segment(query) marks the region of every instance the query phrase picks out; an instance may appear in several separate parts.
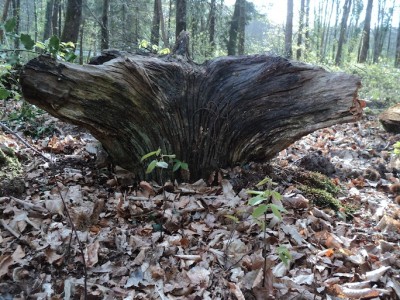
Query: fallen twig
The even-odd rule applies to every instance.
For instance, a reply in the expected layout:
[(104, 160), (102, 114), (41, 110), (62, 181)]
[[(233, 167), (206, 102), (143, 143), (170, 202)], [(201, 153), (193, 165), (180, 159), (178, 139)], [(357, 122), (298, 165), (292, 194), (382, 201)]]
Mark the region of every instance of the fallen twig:
[(41, 206), (30, 203), (19, 199), (12, 196), (10, 196), (11, 199), (18, 203), (22, 205), (27, 209), (36, 211), (37, 212), (44, 213), (48, 213), (48, 210)]
[(5, 130), (12, 134), (26, 146), (37, 154), (44, 158), (46, 160), (52, 162), (52, 159), (47, 157), (41, 152), (31, 145), (17, 133), (12, 130), (7, 126), (0, 122), (0, 126)]
[(25, 239), (21, 238), (21, 234), (18, 233), (12, 228), (7, 224), (6, 224), (4, 220), (0, 219), (0, 224), (2, 225), (4, 229), (8, 231), (15, 237), (23, 244), (28, 246), (32, 248), (29, 242), (28, 243)]

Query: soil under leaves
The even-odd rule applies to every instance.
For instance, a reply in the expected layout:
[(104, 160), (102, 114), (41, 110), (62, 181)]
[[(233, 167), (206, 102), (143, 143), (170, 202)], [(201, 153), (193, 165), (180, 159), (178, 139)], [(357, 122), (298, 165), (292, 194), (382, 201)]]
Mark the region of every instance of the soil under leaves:
[[(8, 132), (3, 132), (2, 144), (13, 149), (24, 168), (25, 191), (9, 191), (0, 200), (0, 299), (85, 299), (84, 277), (86, 271), (88, 299), (400, 299), (400, 205), (397, 196), (400, 192), (399, 176), (400, 162), (391, 152), (392, 146), (400, 137), (384, 132), (374, 116), (370, 116), (357, 123), (339, 125), (317, 131), (301, 139), (266, 165), (251, 164), (222, 171), (208, 181), (219, 183), (213, 187), (203, 180), (192, 183), (169, 183), (163, 188), (150, 181), (139, 181), (123, 170), (108, 168), (98, 143), (88, 134), (53, 119), (52, 124), (57, 130), (53, 136), (28, 141), (47, 156), (48, 160), (34, 153)], [(276, 190), (283, 195), (282, 203), (287, 212), (283, 214), (283, 220), (267, 230), (265, 237), (259, 225), (252, 218), (246, 191), (266, 176), (270, 176), (278, 185)], [(299, 187), (298, 175), (305, 167), (327, 174), (340, 191), (335, 197), (342, 205), (353, 207), (351, 214), (318, 205)], [(292, 258), (288, 266), (278, 257), (278, 246), (287, 246)], [(267, 223), (275, 217), (268, 214)], [(235, 216), (237, 223), (230, 216)]]

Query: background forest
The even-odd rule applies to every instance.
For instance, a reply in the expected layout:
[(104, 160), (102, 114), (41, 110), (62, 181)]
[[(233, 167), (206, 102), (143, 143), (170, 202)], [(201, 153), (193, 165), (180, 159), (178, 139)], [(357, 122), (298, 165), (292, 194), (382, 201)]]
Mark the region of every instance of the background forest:
[[(40, 42), (49, 41), (50, 36), (58, 36), (62, 42), (73, 42), (76, 46), (76, 62), (84, 63), (104, 49), (113, 48), (122, 50), (166, 53), (167, 49), (172, 48), (177, 34), (184, 29), (190, 32), (191, 39), (191, 52), (194, 61), (199, 62), (218, 56), (263, 53), (270, 53), (325, 66), (333, 70), (342, 69), (347, 72), (359, 74), (362, 78), (364, 87), (360, 95), (367, 100), (378, 100), (380, 107), (396, 103), (398, 95), (398, 80), (400, 64), (400, 4), (398, 0), (304, 0), (292, 1), (200, 0), (101, 0), (1, 0), (3, 29), (0, 33), (3, 68), (7, 69), (9, 63), (23, 62), (34, 55), (21, 51), (27, 43), (20, 44), (28, 35), (37, 47)], [(48, 43), (39, 48), (49, 47)]]

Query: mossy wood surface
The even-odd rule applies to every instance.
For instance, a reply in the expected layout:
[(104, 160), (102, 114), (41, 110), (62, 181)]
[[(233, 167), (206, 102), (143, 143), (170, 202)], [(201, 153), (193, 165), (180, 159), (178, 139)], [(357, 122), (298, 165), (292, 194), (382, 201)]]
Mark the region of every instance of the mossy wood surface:
[(116, 164), (136, 172), (143, 170), (140, 160), (141, 156), (160, 147), (164, 153), (174, 153), (182, 161), (188, 162), (193, 180), (206, 175), (212, 169), (252, 161), (265, 161), (303, 136), (318, 129), (338, 123), (358, 121), (362, 110), (356, 96), (361, 83), (358, 77), (342, 73), (332, 73), (320, 68), (274, 56), (260, 55), (216, 58), (201, 65), (193, 63), (186, 56), (172, 55), (157, 57), (137, 55), (109, 50), (89, 64), (83, 66), (58, 61), (46, 56), (41, 56), (28, 62), (24, 67), (21, 79), (22, 88), (25, 99), (63, 120), (87, 128), (102, 144)]

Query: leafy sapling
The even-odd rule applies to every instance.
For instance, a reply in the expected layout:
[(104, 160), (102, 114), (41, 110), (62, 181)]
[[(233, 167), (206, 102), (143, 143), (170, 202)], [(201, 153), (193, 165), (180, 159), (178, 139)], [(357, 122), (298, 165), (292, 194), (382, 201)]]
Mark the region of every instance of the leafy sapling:
[(148, 164), (148, 165), (146, 169), (146, 174), (148, 174), (152, 172), (156, 168), (160, 170), (160, 177), (162, 177), (162, 170), (167, 169), (171, 166), (172, 166), (172, 172), (176, 172), (180, 169), (187, 171), (189, 171), (188, 164), (185, 162), (181, 161), (177, 159), (175, 154), (164, 154), (162, 153), (160, 147), (158, 150), (150, 152), (142, 156), (141, 161), (142, 162), (147, 159), (152, 158), (154, 159)]
[[(280, 222), (282, 218), (281, 212), (286, 213), (286, 211), (281, 204), (282, 196), (278, 191), (272, 189), (272, 186), (277, 185), (270, 178), (266, 177), (255, 186), (260, 188), (266, 185), (266, 189), (262, 190), (250, 190), (246, 192), (252, 196), (248, 201), (248, 205), (255, 207), (253, 211), (252, 216), (255, 222), (259, 224), (263, 231), (264, 237), (264, 247), (263, 252), (264, 254), (265, 264), (266, 266), (267, 254), (267, 250), (270, 246), (268, 241), (266, 229), (267, 215), (270, 211)], [(281, 245), (277, 248), (277, 252), (282, 262), (286, 265), (288, 265), (291, 259), (291, 255), (288, 249)], [(272, 220), (268, 227), (274, 226), (277, 223)], [(260, 219), (263, 215), (263, 217), (260, 221)]]

